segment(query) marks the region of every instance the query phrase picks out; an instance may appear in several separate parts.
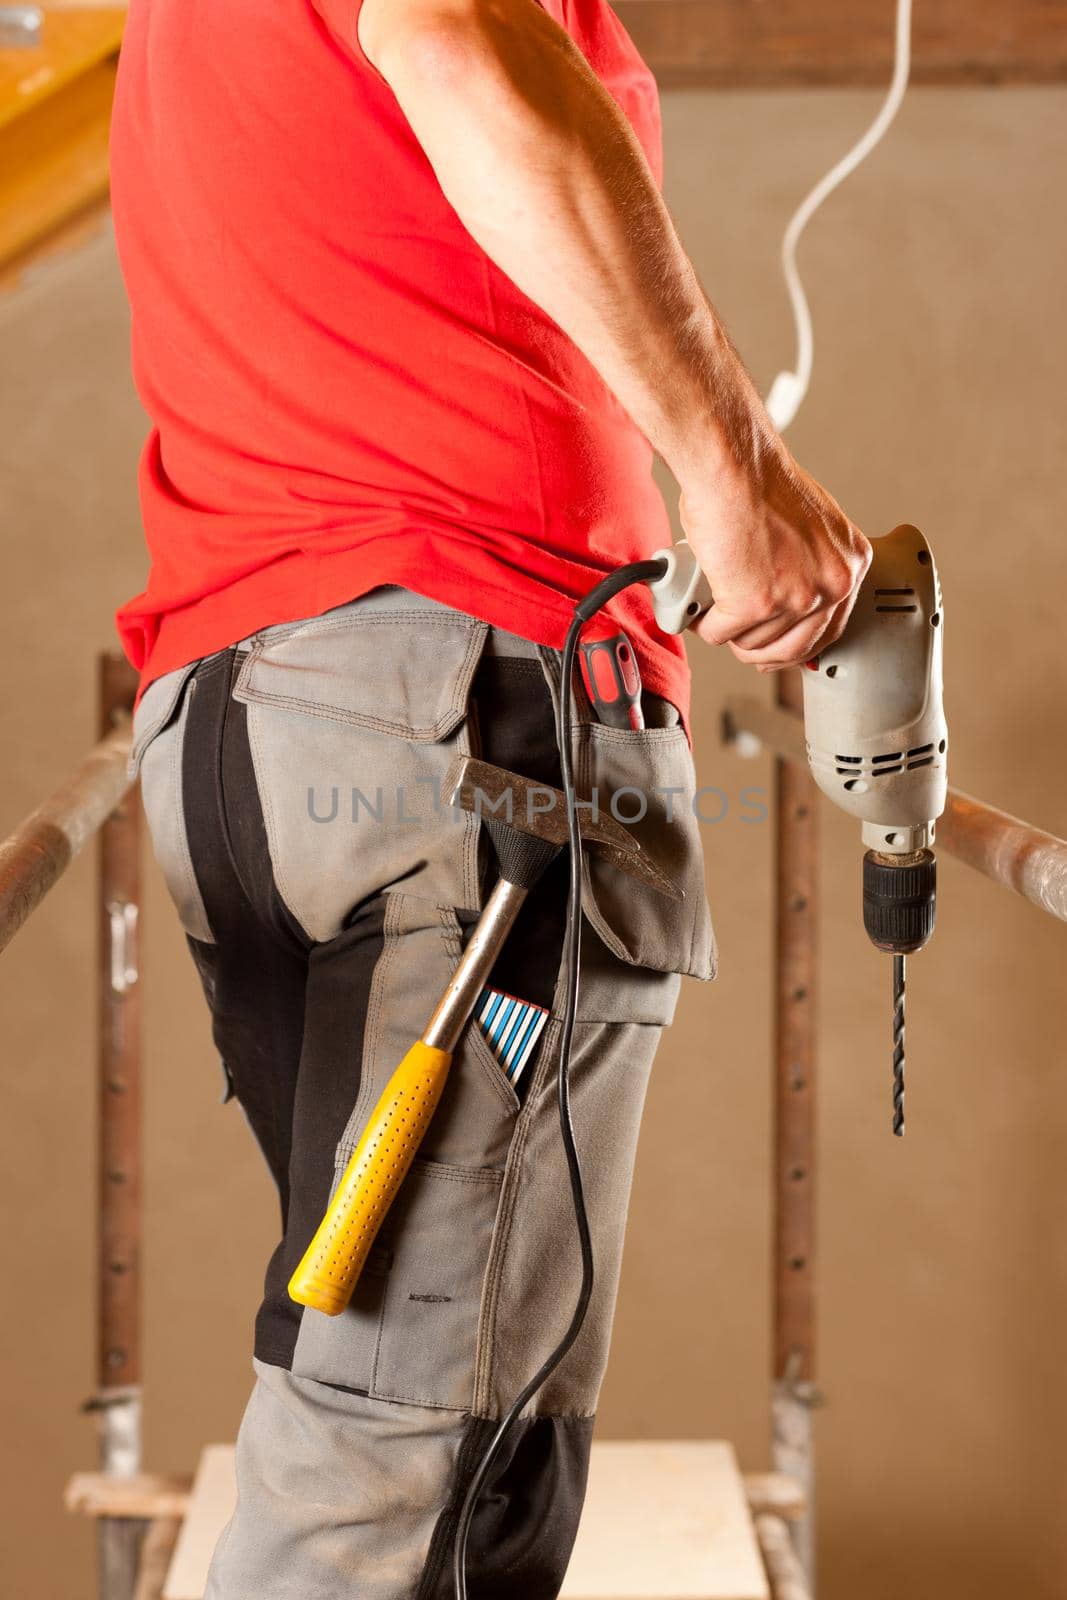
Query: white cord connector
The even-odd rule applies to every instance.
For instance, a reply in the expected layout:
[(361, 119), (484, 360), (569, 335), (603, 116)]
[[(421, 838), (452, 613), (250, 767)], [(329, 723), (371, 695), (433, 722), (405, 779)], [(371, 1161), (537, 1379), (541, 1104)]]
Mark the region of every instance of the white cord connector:
[(655, 551), (652, 559), (665, 561), (665, 570), (660, 577), (649, 582), (655, 620), (660, 630), (668, 635), (677, 635), (694, 625), (714, 603), (709, 583), (700, 568), (688, 541), (682, 539), (670, 547)]
[(814, 336), (810, 309), (797, 264), (797, 247), (807, 225), (821, 205), (870, 154), (888, 131), (904, 98), (910, 77), (912, 0), (897, 0), (894, 71), (888, 91), (880, 111), (865, 133), (837, 164), (814, 186), (795, 211), (786, 228), (781, 247), (781, 265), (793, 311), (797, 340), (796, 369), (779, 372), (766, 399), (768, 414), (781, 432), (794, 421), (810, 385), (813, 364)]

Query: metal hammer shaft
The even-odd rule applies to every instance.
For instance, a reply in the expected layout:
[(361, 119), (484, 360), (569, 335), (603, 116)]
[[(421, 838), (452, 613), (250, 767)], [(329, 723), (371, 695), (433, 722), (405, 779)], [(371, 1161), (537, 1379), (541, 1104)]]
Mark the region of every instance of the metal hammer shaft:
[(469, 939), (463, 955), (422, 1036), (425, 1045), (449, 1052), (453, 1050), (508, 934), (528, 893), (527, 888), (500, 878), (492, 891)]

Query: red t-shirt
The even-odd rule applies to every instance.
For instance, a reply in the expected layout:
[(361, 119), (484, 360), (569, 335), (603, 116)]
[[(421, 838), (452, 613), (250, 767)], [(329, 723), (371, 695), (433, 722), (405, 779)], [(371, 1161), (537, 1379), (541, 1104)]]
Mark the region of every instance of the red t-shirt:
[[(671, 538), (647, 443), (575, 344), (488, 259), (453, 212), (390, 89), (360, 50), (355, 24), (361, 0), (131, 0), (120, 64), (111, 139), (112, 201), (121, 263), (131, 303), (134, 378), (152, 424), (140, 467), (141, 508), (152, 563), (147, 588), (117, 613), (121, 640), (144, 682), (272, 624), (317, 614), (385, 583), (399, 584), (547, 645), (561, 646), (574, 601), (617, 564), (646, 556)], [(662, 163), (656, 84), (606, 0), (543, 0), (627, 115), (658, 178)], [(656, 632), (644, 588), (622, 595), (611, 610), (637, 647), (646, 685), (687, 710), (688, 676), (682, 645)]]

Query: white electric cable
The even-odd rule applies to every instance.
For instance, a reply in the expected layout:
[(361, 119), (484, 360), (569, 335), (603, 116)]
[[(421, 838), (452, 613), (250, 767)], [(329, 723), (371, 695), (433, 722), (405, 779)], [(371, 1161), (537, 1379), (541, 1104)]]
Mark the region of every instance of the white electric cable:
[(887, 95), (875, 119), (860, 139), (808, 193), (789, 221), (782, 240), (781, 262), (794, 316), (797, 339), (796, 369), (779, 372), (766, 399), (767, 409), (778, 430), (784, 430), (795, 418), (810, 386), (813, 362), (814, 340), (811, 312), (796, 261), (798, 244), (811, 218), (833, 191), (866, 159), (888, 131), (904, 98), (910, 77), (912, 0), (897, 0), (894, 70)]

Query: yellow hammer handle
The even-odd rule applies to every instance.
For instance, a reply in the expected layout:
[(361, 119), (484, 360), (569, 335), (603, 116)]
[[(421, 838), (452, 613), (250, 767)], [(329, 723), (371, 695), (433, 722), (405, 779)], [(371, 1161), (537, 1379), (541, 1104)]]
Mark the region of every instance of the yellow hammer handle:
[(387, 1084), (361, 1136), (325, 1214), (288, 1287), (292, 1300), (330, 1315), (337, 1315), (346, 1307), (381, 1224), (408, 1171), (441, 1096), (451, 1063), (452, 1054), (419, 1041), (409, 1049)]

